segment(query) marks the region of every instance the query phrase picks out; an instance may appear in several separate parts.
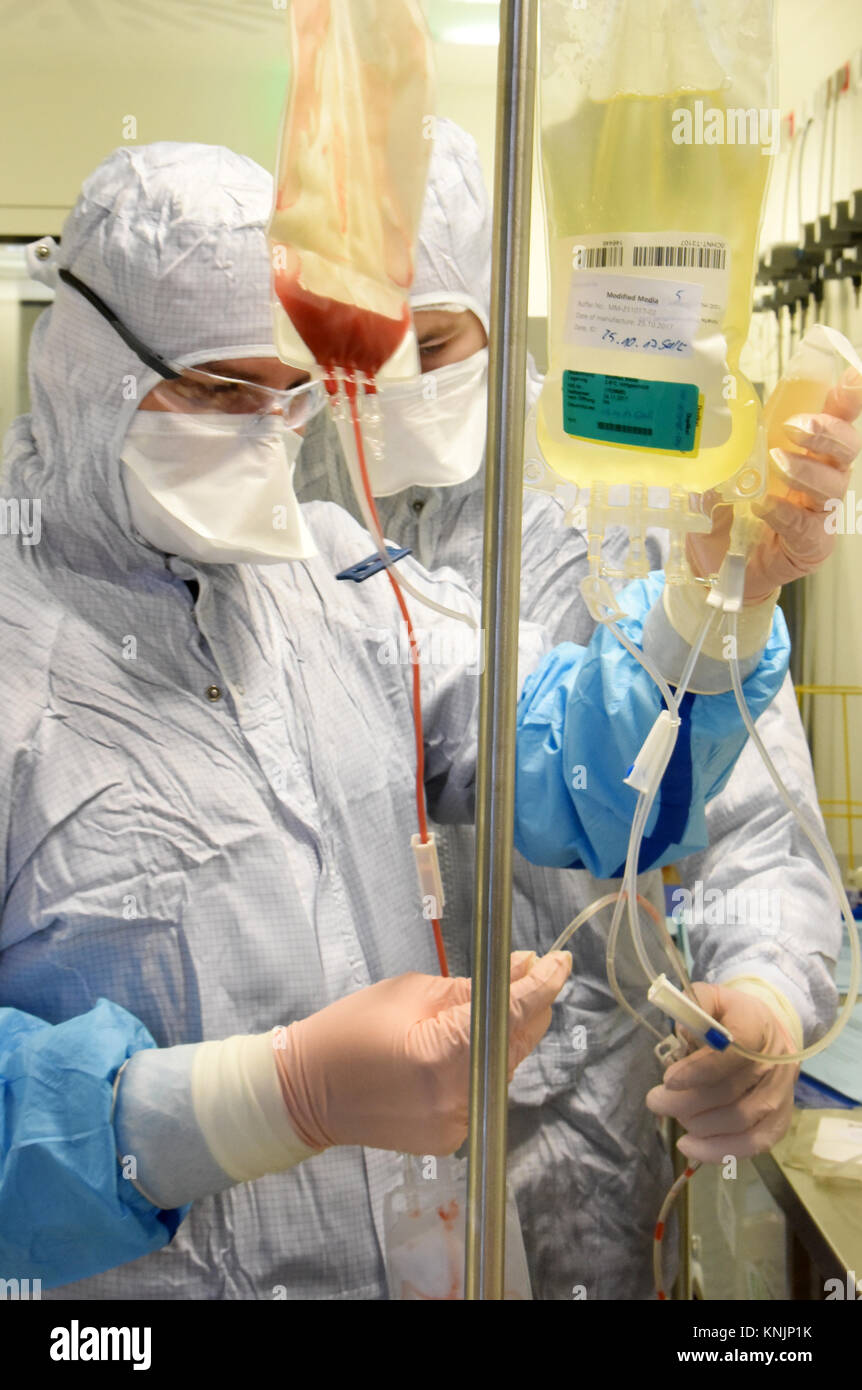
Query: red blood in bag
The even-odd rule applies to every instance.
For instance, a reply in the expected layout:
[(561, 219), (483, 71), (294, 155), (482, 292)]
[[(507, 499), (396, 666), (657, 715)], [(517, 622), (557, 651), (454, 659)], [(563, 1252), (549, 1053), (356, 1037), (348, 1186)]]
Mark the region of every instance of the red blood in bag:
[(291, 271), (274, 269), (274, 287), (282, 306), (302, 339), (320, 366), (328, 371), (336, 367), (372, 378), (396, 350), (403, 339), (410, 323), (410, 308), (405, 304), (401, 318), (395, 319), (308, 291), (299, 284), (299, 268)]

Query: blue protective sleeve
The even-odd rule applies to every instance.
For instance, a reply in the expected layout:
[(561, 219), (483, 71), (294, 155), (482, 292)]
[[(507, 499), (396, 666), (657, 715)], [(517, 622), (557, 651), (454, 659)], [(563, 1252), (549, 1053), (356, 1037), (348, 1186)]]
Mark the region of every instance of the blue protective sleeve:
[[(664, 703), (654, 682), (609, 630), (599, 625), (586, 648), (565, 642), (551, 651), (524, 684), (518, 708), (515, 828), (515, 845), (526, 858), (537, 864), (588, 869), (597, 878), (619, 877), (623, 872), (630, 830), (638, 794), (623, 781)], [(686, 695), (682, 703), (679, 737), (646, 826), (638, 871), (674, 862), (707, 846), (706, 804), (725, 785), (747, 738), (731, 691), (716, 695)], [(787, 669), (790, 645), (783, 617), (777, 609), (770, 636), (758, 666), (742, 686), (754, 720), (777, 694)], [(653, 604), (660, 601), (664, 578), (660, 572), (628, 585), (617, 598), (628, 615), (619, 626), (639, 648), (644, 621)]]
[(91, 1011), (55, 1025), (13, 1008), (0, 1009), (0, 1278), (40, 1278), (45, 1289), (65, 1284), (138, 1258), (167, 1244), (186, 1211), (162, 1212), (138, 1193), (123, 1175), (117, 1156), (111, 1119), (113, 1083), (120, 1066), (132, 1053), (156, 1046), (147, 1029), (125, 1009), (102, 998)]

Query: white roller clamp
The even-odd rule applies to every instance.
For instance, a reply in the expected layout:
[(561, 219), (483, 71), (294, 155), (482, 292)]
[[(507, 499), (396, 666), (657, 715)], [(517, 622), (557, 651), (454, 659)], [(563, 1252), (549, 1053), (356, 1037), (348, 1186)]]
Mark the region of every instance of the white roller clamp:
[(628, 774), (623, 780), (625, 784), (642, 793), (649, 793), (660, 781), (672, 753), (677, 734), (679, 719), (675, 720), (668, 710), (663, 710), (658, 716), (640, 750)]
[(731, 1032), (698, 1005), (688, 998), (662, 974), (655, 979), (648, 992), (648, 1000), (690, 1031), (700, 1037), (710, 1046), (719, 1051), (725, 1050), (733, 1040)]

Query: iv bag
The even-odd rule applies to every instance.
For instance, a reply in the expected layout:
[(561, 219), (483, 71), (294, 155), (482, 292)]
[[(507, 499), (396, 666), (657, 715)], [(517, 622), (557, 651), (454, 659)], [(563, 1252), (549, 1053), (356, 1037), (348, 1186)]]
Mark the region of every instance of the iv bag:
[[(404, 1155), (404, 1181), (385, 1196), (383, 1216), (387, 1275), (390, 1299), (398, 1301), (461, 1301), (464, 1297), (467, 1191), (467, 1162), (453, 1157), (432, 1159), (434, 1176), (420, 1176), (420, 1162), (423, 1169), (429, 1160)], [(505, 1242), (504, 1301), (530, 1300), (532, 1296), (524, 1242), (513, 1194), (507, 1183)]]
[(274, 338), (278, 355), (293, 366), (328, 371), (337, 366), (372, 378), (388, 363), (384, 376), (418, 376), (419, 366), (407, 294), (413, 278), (413, 250), (422, 206), (433, 134), (430, 38), (417, 0), (293, 0), (290, 9), (292, 79), (282, 127), (274, 208), (268, 229), (272, 257)]
[(797, 414), (817, 414), (822, 411), (830, 389), (838, 383), (845, 368), (849, 366), (862, 375), (862, 360), (849, 340), (835, 329), (823, 324), (815, 324), (807, 332), (791, 358), (764, 408), (763, 415), (769, 453), (769, 492), (777, 496), (790, 495), (795, 491), (778, 463), (782, 451), (797, 452), (799, 446), (784, 433), (784, 423)]
[(541, 0), (541, 144), (549, 255), (549, 369), (537, 409), (536, 430), (539, 447), (553, 472), (580, 485), (634, 483), (702, 492), (738, 477), (748, 480), (737, 495), (756, 493), (759, 479), (746, 462), (762, 451), (758, 397), (737, 364), (749, 327), (758, 237), (772, 151), (779, 139), (778, 114), (772, 110), (772, 0), (591, 0), (584, 8), (567, 0)]

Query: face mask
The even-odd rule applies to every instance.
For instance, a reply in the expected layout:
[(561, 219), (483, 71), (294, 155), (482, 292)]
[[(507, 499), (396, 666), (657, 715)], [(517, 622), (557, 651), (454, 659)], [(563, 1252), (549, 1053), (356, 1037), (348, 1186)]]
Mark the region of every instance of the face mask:
[(439, 368), (412, 382), (380, 387), (377, 395), (383, 423), (384, 458), (368, 461), (369, 480), (375, 496), (387, 496), (413, 486), (451, 486), (473, 477), (481, 467), (486, 443), (488, 349), (483, 349), (463, 361)]
[(121, 455), (123, 478), (134, 528), (157, 549), (192, 561), (265, 564), (309, 557), (317, 553), (294, 493), (291, 477), (303, 438), (283, 425), (280, 415), (244, 416), (213, 413), (137, 412), (126, 437)]

